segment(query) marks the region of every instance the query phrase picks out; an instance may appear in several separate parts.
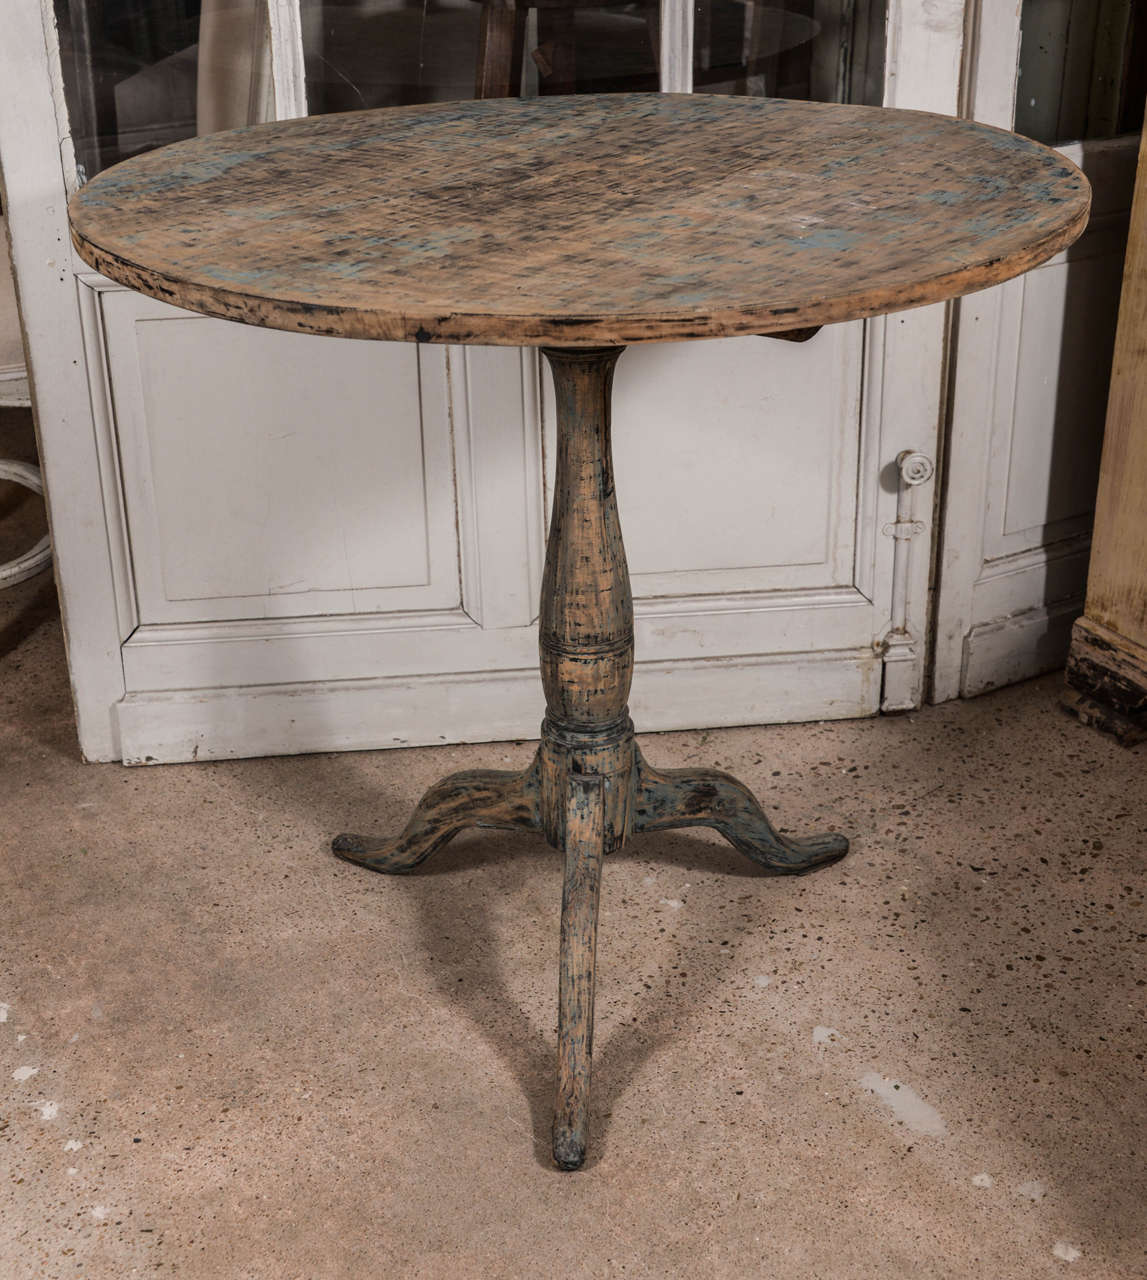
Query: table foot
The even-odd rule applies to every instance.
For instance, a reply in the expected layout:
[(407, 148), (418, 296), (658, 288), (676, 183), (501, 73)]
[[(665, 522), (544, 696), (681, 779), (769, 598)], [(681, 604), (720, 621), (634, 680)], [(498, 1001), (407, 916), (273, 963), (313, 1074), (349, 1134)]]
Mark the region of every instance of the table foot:
[(456, 773), (439, 781), (425, 793), (403, 832), (397, 838), (379, 839), (353, 834), (341, 834), (332, 841), (332, 851), (343, 859), (373, 870), (394, 874), (411, 870), (462, 831), (471, 827), (540, 830), (539, 789), (539, 765), (536, 759), (526, 771), (473, 770)]
[(633, 831), (643, 832), (702, 825), (715, 829), (750, 860), (780, 873), (797, 874), (840, 858), (848, 852), (849, 842), (845, 836), (832, 832), (803, 838), (789, 838), (777, 832), (748, 788), (731, 775), (715, 769), (654, 770), (638, 752), (633, 815)]

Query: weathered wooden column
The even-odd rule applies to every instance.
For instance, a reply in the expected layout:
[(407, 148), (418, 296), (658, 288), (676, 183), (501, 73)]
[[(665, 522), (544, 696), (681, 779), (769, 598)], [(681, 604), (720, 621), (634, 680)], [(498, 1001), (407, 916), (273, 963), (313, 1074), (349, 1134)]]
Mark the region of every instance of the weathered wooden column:
[(1141, 141), (1111, 379), (1084, 615), (1075, 623), (1066, 674), (1068, 689), (1065, 702), (1080, 718), (1131, 744), (1147, 738), (1147, 444), (1147, 130)]
[(543, 581), (540, 624), (541, 671), (547, 706), (540, 753), (540, 818), (545, 837), (565, 855), (560, 951), (558, 1083), (553, 1136), (554, 1159), (563, 1169), (579, 1168), (585, 1157), (592, 1048), (596, 934), (603, 855), (622, 846), (630, 830), (634, 764), (634, 731), (626, 706), (634, 665), (633, 606), (614, 488), (610, 438), (610, 399), (613, 371), (622, 348), (587, 349), (543, 349), (554, 375), (557, 403), (557, 460), (555, 489)]

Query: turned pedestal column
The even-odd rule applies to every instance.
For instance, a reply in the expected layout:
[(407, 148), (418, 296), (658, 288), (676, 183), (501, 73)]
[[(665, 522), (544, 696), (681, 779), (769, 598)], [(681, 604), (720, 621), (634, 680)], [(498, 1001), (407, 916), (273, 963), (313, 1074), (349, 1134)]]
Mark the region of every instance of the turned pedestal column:
[(733, 777), (715, 770), (654, 771), (637, 750), (627, 704), (634, 663), (633, 606), (614, 487), (610, 437), (610, 391), (621, 347), (593, 349), (543, 349), (555, 377), (558, 446), (555, 489), (540, 604), (540, 661), (546, 708), (537, 755), (526, 772), (466, 771), (446, 778), (427, 791), (403, 833), (391, 841), (341, 834), (332, 846), (341, 857), (374, 870), (392, 873), (409, 871), (467, 826), (539, 830), (564, 857), (559, 989), (558, 1077), (553, 1136), (554, 1159), (562, 1169), (577, 1169), (585, 1159), (593, 1030), (596, 934), (603, 856), (620, 848), (631, 833), (694, 825), (711, 825), (754, 861), (780, 872), (797, 873), (844, 855), (848, 841), (836, 833), (797, 841), (777, 834), (750, 792)]

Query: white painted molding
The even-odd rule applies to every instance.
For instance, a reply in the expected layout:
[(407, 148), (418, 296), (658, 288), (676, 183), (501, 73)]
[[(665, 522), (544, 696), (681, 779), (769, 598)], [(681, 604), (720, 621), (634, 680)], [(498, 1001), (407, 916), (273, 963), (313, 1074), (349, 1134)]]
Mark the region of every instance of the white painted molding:
[(86, 359), (94, 439), (99, 462), (99, 479), (105, 515), (109, 559), (119, 635), (128, 637), (138, 625), (139, 619), (123, 488), (122, 469), (107, 354), (106, 336), (101, 299), (105, 295), (124, 291), (97, 274), (89, 272), (78, 280), (77, 290)]
[(308, 112), (307, 103), (303, 35), (299, 0), (266, 0), (270, 37), (271, 70), (276, 118), (281, 120), (306, 116)]
[[(125, 764), (165, 763), (241, 757), (536, 738), (545, 703), (536, 667), (508, 671), (195, 691), (179, 690), (127, 695), (117, 708)], [(860, 717), (876, 712), (882, 663), (874, 651), (834, 651), (813, 657), (786, 654), (668, 663), (638, 663), (631, 706), (634, 719), (648, 733), (698, 725), (729, 725)], [(704, 680), (681, 678), (704, 667)], [(714, 717), (712, 704), (735, 709)]]
[(693, 92), (694, 13), (692, 0), (660, 0), (660, 32), (659, 73), (660, 91), (667, 93), (689, 93)]
[[(427, 613), (258, 619), (139, 626), (123, 645), (123, 665), (128, 689), (137, 694), (175, 688), (205, 690), (253, 685), (263, 686), (365, 680), (384, 672), (396, 678), (419, 678), (439, 672), (474, 672), (536, 666), (537, 632), (531, 625), (485, 631), (462, 608)], [(635, 606), (638, 651), (646, 661), (687, 661), (702, 643), (736, 661), (761, 652), (790, 653), (831, 645), (834, 650), (846, 645), (871, 648), (872, 604), (855, 589), (842, 588), (822, 593), (780, 593), (786, 600), (758, 597), (638, 601)]]
[(81, 748), (87, 759), (117, 759), (119, 752), (112, 707), (124, 696), (120, 633), (101, 492), (93, 480), (100, 468), (93, 426), (66, 211), (67, 191), (75, 180), (73, 153), (67, 121), (52, 0), (29, 1), (4, 8), (4, 76), (0, 81), (0, 152), (4, 159), (5, 204), (37, 416), (41, 463), (48, 497), (57, 579), (65, 605), (63, 619)]
[(960, 692), (962, 697), (972, 697), (1061, 667), (1070, 643), (1072, 624), (1083, 613), (1084, 603), (1082, 595), (975, 626), (964, 639)]

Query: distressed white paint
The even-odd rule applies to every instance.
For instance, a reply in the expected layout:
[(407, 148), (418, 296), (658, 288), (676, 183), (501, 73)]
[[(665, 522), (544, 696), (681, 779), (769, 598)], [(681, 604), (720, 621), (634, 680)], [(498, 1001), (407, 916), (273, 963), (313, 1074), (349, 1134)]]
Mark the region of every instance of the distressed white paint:
[(955, 115), (958, 110), (961, 85), (961, 64), (964, 44), (965, 0), (889, 0), (887, 21), (885, 105)]
[(12, 1079), (18, 1082), (23, 1082), (38, 1074), (39, 1068), (34, 1066), (27, 1065), (16, 1068), (12, 1073)]
[(303, 29), (303, 17), (300, 11), (300, 0), (266, 0), (269, 22), (270, 58), (276, 118), (283, 119), (301, 117), (307, 114)]
[(55, 1101), (46, 1100), (37, 1104), (42, 1120), (49, 1121), (55, 1119), (59, 1113), (59, 1103)]
[(70, 1139), (64, 1144), (64, 1152), (70, 1152), (82, 1149), (83, 1144), (80, 1140)]
[[(870, 395), (880, 397), (882, 422), (886, 423), (881, 462), (885, 467), (904, 449), (936, 458), (945, 393), (945, 359), (949, 338), (949, 304), (938, 305), (890, 316), (869, 326), (878, 333), (884, 351), (883, 376), (878, 385), (870, 381)], [(885, 105), (957, 115), (961, 107), (967, 14), (965, 0), (888, 0)], [(913, 517), (925, 526), (903, 561), (905, 607), (903, 625), (889, 614), (882, 708), (901, 711), (921, 704), (928, 655), (931, 560), (925, 552), (933, 537), (937, 490), (935, 477), (917, 487), (913, 495)], [(896, 517), (882, 516), (878, 528)], [(884, 487), (895, 491), (894, 482)]]
[(939, 1112), (908, 1085), (900, 1081), (890, 1079), (874, 1071), (865, 1074), (859, 1081), (861, 1087), (876, 1096), (889, 1110), (896, 1121), (920, 1136), (943, 1137), (947, 1131), (945, 1121)]
[(0, 1003), (0, 1023), (7, 1022), (11, 1008), (10, 1004), (4, 1003)]
[(4, 166), (5, 204), (37, 413), (41, 465), (47, 478), (57, 578), (63, 602), (63, 620), (81, 749), (90, 760), (119, 758), (112, 709), (125, 692), (119, 648), (125, 636), (118, 619), (108, 524), (115, 514), (106, 510), (85, 370), (85, 350), (65, 208), (68, 185), (75, 181), (70, 132), (64, 110), (57, 35), (51, 0), (6, 7), (4, 22), (4, 76), (0, 85), (0, 151)]
[[(1060, 666), (1068, 649), (1072, 621), (1081, 612), (1107, 383), (1138, 138), (1067, 145), (1060, 150), (1084, 169), (1093, 185), (1093, 211), (1088, 230), (1073, 247), (1024, 277), (959, 302), (936, 618), (932, 698), (936, 701), (974, 694)], [(1010, 0), (1000, 5), (981, 4), (968, 96), (975, 119), (1011, 127), (1020, 41), (1019, 7)]]
[(995, 1181), (991, 1174), (986, 1172), (982, 1172), (972, 1176), (971, 1182), (974, 1187), (981, 1189), (991, 1189), (994, 1185)]
[[(88, 757), (169, 760), (533, 735), (542, 709), (532, 623), (543, 536), (542, 426), (553, 429), (548, 387), (533, 353), (390, 349), (241, 330), (174, 311), (107, 285), (69, 257), (63, 213), (67, 156), (51, 17), (47, 52), (25, 13), (16, 19), (17, 77), (4, 85), (0, 130), (23, 118), (29, 138), (17, 140), (13, 231), (24, 231), (34, 333), (45, 375), (41, 416), (83, 748)], [(639, 661), (631, 708), (644, 729), (865, 715), (887, 705), (918, 704), (927, 628), (928, 555), (914, 555), (904, 583), (906, 639), (884, 673), (884, 639), (893, 622), (893, 543), (879, 532), (895, 515), (896, 499), (881, 474), (902, 449), (936, 451), (946, 321), (944, 307), (824, 331), (803, 348), (757, 339), (633, 350), (619, 366), (616, 426), (623, 519), (634, 559)], [(888, 25), (888, 104), (955, 112), (963, 38), (961, 5), (941, 0), (920, 6), (894, 1)], [(271, 60), (279, 116), (305, 110), (301, 18), (292, 0), (269, 0)], [(691, 6), (665, 0), (661, 48), (663, 89), (689, 88)], [(917, 492), (918, 515), (931, 533), (932, 486)]]
[[(482, 742), (536, 736), (543, 704), (539, 677), (532, 652), (530, 666), (516, 670), (227, 688), (175, 689), (129, 694), (115, 708), (124, 761), (131, 764), (440, 744), (444, 742)], [(759, 657), (638, 663), (630, 709), (634, 719), (648, 732), (694, 727), (856, 717), (872, 713), (881, 675), (880, 658), (870, 650), (830, 652), (813, 658), (787, 652)], [(658, 760), (655, 746), (650, 752), (654, 764), (671, 765), (671, 760)]]
[(1065, 1241), (1057, 1241), (1052, 1250), (1053, 1256), (1060, 1260), (1071, 1263), (1079, 1259), (1082, 1255), (1081, 1249)]
[(691, 0), (660, 0), (660, 16), (659, 83), (661, 92), (687, 93), (692, 91), (693, 82), (694, 34), (694, 10)]
[(1016, 1189), (1017, 1194), (1021, 1197), (1037, 1204), (1047, 1196), (1047, 1184), (1041, 1180), (1029, 1180), (1019, 1185)]

